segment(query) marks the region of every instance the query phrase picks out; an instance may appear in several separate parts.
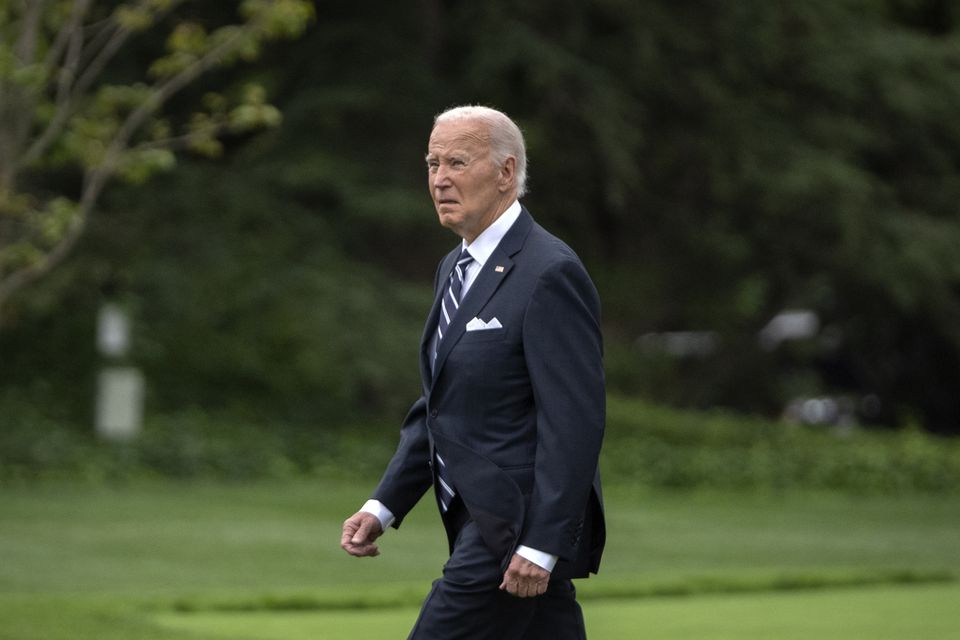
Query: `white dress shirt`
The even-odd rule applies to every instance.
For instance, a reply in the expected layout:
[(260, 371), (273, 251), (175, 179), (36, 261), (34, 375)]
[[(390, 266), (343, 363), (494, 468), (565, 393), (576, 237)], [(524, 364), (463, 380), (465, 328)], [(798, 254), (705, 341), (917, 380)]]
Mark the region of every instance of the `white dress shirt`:
[[(466, 267), (461, 294), (461, 299), (466, 296), (471, 286), (499, 243), (519, 217), (522, 208), (516, 199), (495, 221), (469, 244), (463, 239), (462, 248), (468, 250), (474, 261)], [(517, 554), (548, 571), (552, 571), (558, 559), (556, 555), (543, 552), (520, 544), (516, 550)], [(385, 532), (395, 519), (393, 514), (387, 507), (377, 500), (368, 500), (360, 510), (376, 516)], [(431, 349), (435, 351), (436, 333), (433, 334)]]
[[(519, 202), (515, 200), (511, 206), (486, 229), (469, 244), (463, 239), (461, 251), (467, 250), (473, 259), (466, 267), (460, 297), (463, 300), (485, 264), (502, 239), (513, 225), (519, 216), (521, 209)], [(431, 339), (428, 352), (436, 355), (439, 336), (436, 330)]]
[(503, 238), (519, 217), (521, 211), (521, 207), (518, 201), (514, 201), (512, 205), (486, 229), (469, 244), (463, 239), (462, 244), (462, 250), (468, 250), (474, 261), (468, 265), (464, 278), (460, 299), (464, 298), (481, 270)]

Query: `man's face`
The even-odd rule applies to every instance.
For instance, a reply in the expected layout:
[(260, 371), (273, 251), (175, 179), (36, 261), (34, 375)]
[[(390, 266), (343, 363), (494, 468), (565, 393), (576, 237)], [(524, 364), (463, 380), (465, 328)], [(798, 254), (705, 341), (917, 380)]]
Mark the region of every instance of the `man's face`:
[(455, 120), (438, 123), (432, 131), (428, 145), (427, 162), (429, 187), (441, 225), (452, 230), (470, 243), (498, 217), (512, 201), (512, 183), (509, 179), (512, 165), (509, 160), (505, 167), (498, 167), (492, 157), (485, 125), (473, 120)]

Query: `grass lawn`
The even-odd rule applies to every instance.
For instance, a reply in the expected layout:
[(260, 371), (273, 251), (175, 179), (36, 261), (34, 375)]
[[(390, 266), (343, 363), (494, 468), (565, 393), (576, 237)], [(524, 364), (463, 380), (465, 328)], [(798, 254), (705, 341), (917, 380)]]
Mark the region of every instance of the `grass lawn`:
[[(960, 588), (956, 585), (906, 586), (751, 594), (723, 594), (678, 598), (613, 599), (586, 602), (584, 608), (589, 637), (595, 640), (641, 638), (648, 640), (848, 640), (861, 638), (875, 640), (952, 640), (960, 627)], [(379, 611), (287, 612), (163, 614), (155, 622), (170, 630), (188, 631), (199, 637), (213, 639), (306, 640), (321, 638), (328, 640), (391, 640), (405, 637), (419, 611), (415, 607)]]
[[(171, 640), (233, 638), (403, 638), (416, 614), (416, 606), (445, 560), (445, 544), (435, 511), (427, 500), (396, 530), (384, 536), (380, 558), (360, 560), (347, 557), (338, 547), (340, 523), (360, 505), (369, 487), (320, 481), (245, 485), (155, 483), (112, 488), (53, 485), (0, 489), (0, 636), (3, 640), (118, 639)], [(956, 497), (854, 497), (830, 494), (663, 493), (611, 487), (607, 496), (610, 536), (602, 574), (579, 585), (591, 638), (772, 638), (946, 638), (960, 626), (953, 602), (960, 600), (958, 583), (901, 584), (905, 581), (947, 580), (960, 574), (960, 500)], [(786, 590), (803, 585), (824, 587), (816, 590)]]
[(956, 585), (909, 586), (838, 589), (784, 593), (704, 595), (692, 598), (646, 599), (625, 602), (612, 600), (593, 603), (585, 612), (589, 634), (593, 640), (639, 638), (646, 640), (892, 640), (949, 640), (956, 638), (960, 623), (960, 611), (955, 604), (960, 601), (960, 588)]

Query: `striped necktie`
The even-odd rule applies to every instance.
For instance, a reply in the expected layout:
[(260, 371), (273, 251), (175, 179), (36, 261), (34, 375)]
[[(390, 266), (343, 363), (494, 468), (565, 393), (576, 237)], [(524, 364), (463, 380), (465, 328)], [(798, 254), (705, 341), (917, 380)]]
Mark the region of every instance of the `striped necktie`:
[[(467, 266), (473, 261), (473, 258), (465, 248), (461, 253), (456, 264), (449, 277), (449, 283), (442, 300), (437, 332), (437, 349), (459, 307), (462, 294), (463, 283)], [(454, 488), (445, 464), (439, 454), (435, 454), (439, 489), (437, 493), (442, 514), (447, 511), (456, 492)], [(434, 351), (434, 360), (437, 355)]]
[(449, 475), (449, 473), (444, 462), (438, 453), (435, 453), (438, 480), (439, 486), (437, 494), (440, 505), (441, 512), (446, 513), (450, 506), (452, 500), (456, 493)]
[[(465, 248), (461, 253), (455, 266), (450, 275), (448, 284), (441, 303), (441, 311), (438, 323), (436, 346), (438, 351), (440, 342), (446, 333), (450, 323), (459, 308), (466, 268), (474, 259)], [(436, 350), (433, 357), (436, 358)]]

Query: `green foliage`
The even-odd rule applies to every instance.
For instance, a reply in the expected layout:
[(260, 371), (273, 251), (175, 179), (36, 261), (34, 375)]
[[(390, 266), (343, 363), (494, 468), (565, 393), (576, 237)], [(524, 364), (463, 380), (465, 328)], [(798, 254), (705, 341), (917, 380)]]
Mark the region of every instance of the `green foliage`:
[(0, 246), (0, 271), (14, 270), (35, 264), (42, 260), (47, 251), (58, 244), (70, 231), (77, 222), (78, 203), (66, 197), (57, 197), (47, 201), (40, 207), (36, 206), (34, 198), (24, 194), (12, 194), (5, 197), (0, 194), (0, 216), (6, 217), (9, 224), (17, 229), (17, 240)]
[(231, 131), (235, 133), (245, 132), (261, 127), (276, 127), (280, 125), (282, 120), (281, 112), (275, 107), (266, 103), (266, 95), (262, 86), (251, 83), (244, 87), (243, 93), (244, 97), (242, 103), (234, 108), (229, 115), (229, 126)]
[[(313, 4), (304, 0), (242, 3), (243, 21), (208, 30), (206, 26), (186, 19), (174, 19), (162, 55), (153, 51), (140, 61), (133, 80), (115, 71), (116, 57), (132, 35), (168, 28), (165, 20), (182, 0), (152, 0), (125, 4), (91, 2), (17, 5), (0, 15), (0, 153), (0, 205), (8, 204), (21, 191), (37, 203), (31, 213), (46, 227), (59, 226), (68, 228), (53, 241), (40, 242), (12, 220), (6, 206), (0, 206), (0, 306), (14, 293), (59, 265), (78, 241), (88, 217), (106, 184), (115, 177), (139, 185), (156, 172), (170, 169), (175, 163), (174, 149), (193, 148), (215, 156), (219, 151), (214, 140), (220, 134), (280, 124), (279, 111), (266, 103), (262, 90), (247, 89), (231, 111), (199, 112), (177, 136), (160, 110), (179, 92), (203, 74), (241, 60), (253, 61), (270, 40), (300, 36), (313, 17)], [(44, 180), (50, 168), (78, 167), (82, 181), (60, 179), (54, 188)], [(43, 201), (61, 202), (68, 195), (76, 203), (66, 224), (58, 216), (65, 208), (51, 213)], [(14, 259), (7, 259), (3, 253), (14, 253)]]
[[(212, 56), (215, 84), (184, 92), (145, 122), (116, 166), (137, 187), (102, 203), (104, 220), (63, 275), (6, 306), (4, 353), (26, 378), (57, 378), (58, 370), (28, 365), (46, 347), (28, 325), (53, 324), (50, 313), (60, 315), (59, 342), (89, 340), (94, 302), (104, 291), (134, 301), (142, 359), (159, 385), (159, 409), (238, 403), (318, 412), (316, 388), (339, 415), (370, 407), (362, 390), (372, 377), (379, 410), (394, 412), (415, 385), (415, 346), (436, 261), (455, 240), (438, 226), (424, 190), (421, 159), (433, 114), (454, 103), (483, 102), (503, 108), (523, 126), (531, 160), (531, 192), (524, 202), (544, 225), (572, 244), (594, 275), (603, 300), (610, 387), (658, 402), (691, 407), (724, 406), (776, 416), (796, 394), (876, 395), (882, 402), (881, 422), (955, 432), (960, 424), (960, 267), (954, 251), (960, 240), (960, 119), (960, 19), (949, 3), (882, 0), (708, 3), (697, 8), (655, 1), (424, 3), (327, 4), (311, 30), (312, 3), (256, 0), (230, 6), (160, 2), (119, 5), (124, 29), (149, 27), (124, 63), (113, 66), (69, 122), (77, 128), (31, 166), (30, 193), (6, 219), (17, 234), (26, 208), (45, 213), (49, 195), (76, 200), (77, 177), (70, 167), (94, 167), (107, 156), (110, 137), (137, 103), (135, 81), (158, 57), (158, 84), (229, 42), (230, 54)], [(703, 329), (718, 332), (720, 348), (712, 357), (694, 361), (637, 354), (637, 339), (648, 332)], [(811, 308), (825, 329), (819, 339), (766, 352), (757, 347), (756, 332), (784, 308)], [(201, 156), (228, 158), (233, 175), (189, 163), (180, 168), (191, 180), (141, 182), (171, 166), (173, 156), (155, 150), (169, 144)], [(0, 76), (16, 87), (36, 87), (37, 71), (0, 43)], [(396, 289), (398, 312), (366, 320), (353, 336), (342, 328), (375, 297)], [(41, 262), (46, 250), (32, 237), (8, 245), (9, 266)], [(32, 112), (37, 128), (57, 118), (46, 75), (47, 99)], [(68, 21), (73, 3), (49, 3), (48, 31)], [(304, 38), (273, 55), (260, 47), (269, 38), (302, 34)], [(6, 6), (3, 33), (14, 33), (19, 13)], [(256, 67), (230, 66), (263, 52)], [(254, 137), (250, 129), (280, 125), (283, 110), (282, 128)], [(204, 191), (237, 191), (211, 203)], [(350, 346), (317, 345), (328, 334)], [(23, 195), (9, 189), (0, 204)], [(216, 334), (216, 322), (237, 333)], [(411, 342), (390, 347), (390, 337)], [(218, 224), (192, 224), (208, 216)]]
[(4, 451), (0, 456), (0, 485), (17, 485), (59, 480), (95, 485), (106, 483), (160, 477), (183, 480), (210, 479), (227, 480), (288, 479), (305, 475), (312, 477), (331, 477), (348, 462), (361, 478), (374, 479), (395, 445), (395, 437), (370, 438), (369, 429), (321, 429), (315, 427), (251, 423), (225, 416), (213, 417), (197, 410), (148, 420), (143, 432), (133, 443), (99, 443), (91, 431), (84, 433), (43, 418), (35, 411), (21, 410), (7, 416), (0, 439)]
[[(601, 465), (605, 480), (613, 486), (638, 485), (647, 487), (745, 489), (770, 491), (831, 489), (858, 494), (918, 494), (952, 495), (960, 492), (960, 444), (914, 430), (880, 433), (859, 431), (835, 433), (721, 413), (676, 411), (614, 396), (608, 399), (608, 424)], [(151, 418), (142, 437), (130, 444), (111, 446), (97, 443), (92, 434), (81, 434), (42, 417), (40, 411), (20, 409), (12, 411), (0, 439), (0, 483), (59, 477), (95, 481), (156, 475), (178, 478), (287, 478), (302, 474), (326, 476), (347, 465), (363, 478), (375, 479), (396, 445), (397, 432), (395, 427), (354, 422), (349, 429), (337, 424), (288, 424), (196, 411)]]
[[(278, 211), (271, 196), (275, 177), (267, 170), (256, 179), (229, 166), (213, 171), (198, 171), (166, 179), (166, 190), (143, 210), (142, 221), (153, 233), (152, 252), (122, 242), (131, 259), (125, 277), (129, 301), (140, 319), (135, 350), (154, 391), (155, 407), (161, 412), (195, 404), (214, 410), (228, 408), (237, 413), (313, 424), (322, 419), (333, 423), (377, 416), (394, 424), (411, 403), (418, 389), (416, 359), (424, 311), (430, 303), (429, 288), (396, 283), (372, 268), (351, 264), (334, 242), (327, 220), (295, 205)], [(92, 233), (110, 233), (111, 220), (104, 220), (104, 226)], [(219, 211), (231, 212), (227, 226)], [(191, 214), (195, 210), (210, 212), (202, 217)]]
[(608, 399), (608, 433), (604, 450), (604, 472), (618, 482), (629, 480), (652, 486), (687, 488), (703, 487), (785, 489), (837, 489), (859, 493), (896, 493), (914, 491), (934, 493), (956, 493), (960, 488), (960, 443), (931, 436), (914, 429), (898, 432), (828, 431), (716, 412), (688, 412), (672, 410), (614, 396)]
[[(782, 308), (813, 308), (841, 339), (840, 348), (801, 363), (820, 372), (822, 387), (879, 393), (890, 406), (887, 422), (899, 422), (909, 406), (922, 406), (929, 423), (954, 431), (960, 416), (952, 391), (960, 382), (956, 261), (923, 231), (936, 227), (945, 244), (956, 242), (960, 133), (947, 112), (959, 108), (956, 16), (929, 10), (937, 27), (917, 28), (903, 17), (924, 8), (892, 10), (886, 2), (816, 2), (797, 5), (756, 1), (688, 8), (654, 3), (607, 2), (557, 11), (536, 2), (515, 13), (502, 4), (465, 7), (456, 18), (482, 25), (473, 33), (498, 32), (497, 48), (472, 43), (474, 55), (457, 58), (450, 75), (466, 74), (468, 92), (504, 106), (527, 127), (534, 172), (530, 208), (550, 217), (551, 227), (569, 233), (579, 251), (599, 267), (607, 323), (634, 336), (651, 330), (714, 329), (728, 338), (759, 329)], [(754, 395), (730, 398), (720, 389), (709, 402), (765, 410), (784, 399), (762, 393), (763, 383)], [(911, 348), (943, 353), (944, 364), (902, 361), (904, 335), (922, 335)], [(783, 375), (772, 363), (758, 372), (760, 378)], [(711, 363), (718, 379), (728, 363), (720, 357)], [(922, 377), (930, 393), (919, 393), (912, 382)], [(874, 331), (860, 330), (864, 315)], [(696, 398), (711, 393), (706, 387), (691, 394)]]
[(294, 38), (302, 35), (306, 26), (314, 17), (314, 9), (310, 3), (299, 2), (295, 0), (245, 0), (241, 3), (240, 12), (246, 19), (260, 23), (265, 34), (273, 38)]
[(177, 4), (176, 0), (149, 0), (135, 5), (127, 4), (121, 4), (113, 9), (112, 16), (122, 28), (128, 29), (134, 32), (143, 31), (153, 26), (160, 15)]

